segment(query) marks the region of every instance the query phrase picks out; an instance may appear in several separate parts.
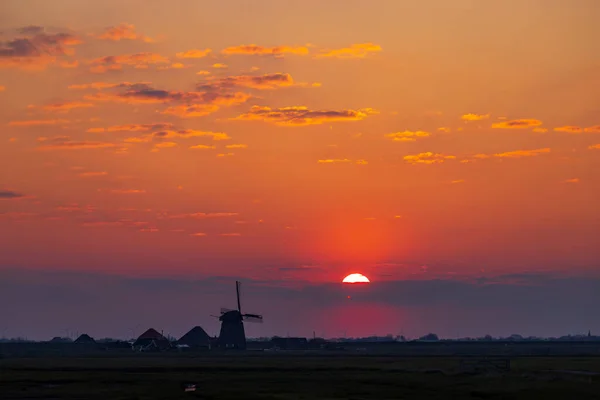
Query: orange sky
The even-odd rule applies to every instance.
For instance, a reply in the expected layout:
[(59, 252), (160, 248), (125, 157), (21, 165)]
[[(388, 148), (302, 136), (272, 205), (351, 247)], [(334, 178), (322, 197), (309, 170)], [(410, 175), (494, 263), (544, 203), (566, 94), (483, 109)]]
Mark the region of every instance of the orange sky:
[(599, 4), (595, 0), (419, 1), (241, 1), (237, 2), (161, 1), (2, 0), (0, 10), (0, 266), (114, 272), (129, 275), (225, 276), (334, 283), (350, 272), (363, 271), (372, 281), (530, 271), (594, 272), (600, 255), (598, 200), (600, 196), (600, 61), (597, 49)]

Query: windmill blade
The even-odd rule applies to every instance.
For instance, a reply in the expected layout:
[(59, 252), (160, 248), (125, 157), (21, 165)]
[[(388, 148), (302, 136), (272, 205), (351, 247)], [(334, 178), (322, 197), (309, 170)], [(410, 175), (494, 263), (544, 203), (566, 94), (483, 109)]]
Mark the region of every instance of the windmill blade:
[(221, 314), (224, 314), (231, 311), (236, 311), (231, 309), (225, 308), (221, 308), (220, 310)]
[(240, 313), (241, 315), (241, 283), (240, 281), (236, 281), (236, 290), (237, 304), (238, 310)]

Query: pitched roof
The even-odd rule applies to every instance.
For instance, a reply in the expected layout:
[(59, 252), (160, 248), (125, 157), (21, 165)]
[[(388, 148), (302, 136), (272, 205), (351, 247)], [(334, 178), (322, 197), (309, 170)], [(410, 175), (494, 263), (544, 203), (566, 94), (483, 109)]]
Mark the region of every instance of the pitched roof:
[(201, 326), (196, 326), (178, 340), (177, 344), (185, 344), (191, 346), (199, 346), (208, 345), (210, 342), (210, 337)]
[(162, 340), (166, 340), (166, 338), (161, 334), (159, 332), (152, 328), (150, 328), (141, 335), (139, 336), (137, 340), (145, 339)]
[(91, 344), (92, 343), (96, 343), (94, 339), (88, 335), (86, 334), (82, 334), (73, 342), (76, 343), (87, 343)]

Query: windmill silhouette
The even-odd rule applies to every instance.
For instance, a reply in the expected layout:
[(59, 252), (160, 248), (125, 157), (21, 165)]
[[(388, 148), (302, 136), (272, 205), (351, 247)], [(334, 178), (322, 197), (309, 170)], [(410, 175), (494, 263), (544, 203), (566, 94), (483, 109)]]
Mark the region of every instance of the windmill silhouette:
[(262, 323), (263, 319), (262, 315), (254, 314), (243, 314), (241, 308), (240, 292), (241, 282), (236, 281), (237, 310), (222, 308), (219, 318), (221, 325), (220, 332), (217, 344), (219, 348), (236, 349), (246, 349), (246, 342), (245, 331), (243, 323), (244, 321)]

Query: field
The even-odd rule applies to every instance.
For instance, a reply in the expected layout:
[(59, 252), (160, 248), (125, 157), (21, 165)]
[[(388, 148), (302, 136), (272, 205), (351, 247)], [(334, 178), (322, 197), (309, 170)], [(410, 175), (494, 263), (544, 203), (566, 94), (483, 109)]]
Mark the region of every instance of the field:
[[(135, 355), (40, 358), (12, 358), (0, 359), (0, 400), (25, 399), (100, 399), (104, 400), (167, 399), (358, 399), (600, 399), (600, 357), (524, 357), (511, 359), (511, 372), (467, 373), (459, 369), (460, 357), (421, 357), (415, 358), (350, 354), (304, 355), (249, 353), (242, 354), (166, 355), (139, 354)], [(185, 392), (181, 386), (186, 383), (197, 384), (197, 391)]]

